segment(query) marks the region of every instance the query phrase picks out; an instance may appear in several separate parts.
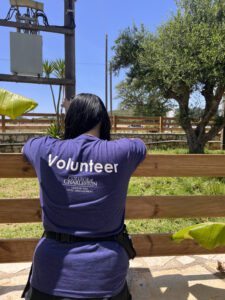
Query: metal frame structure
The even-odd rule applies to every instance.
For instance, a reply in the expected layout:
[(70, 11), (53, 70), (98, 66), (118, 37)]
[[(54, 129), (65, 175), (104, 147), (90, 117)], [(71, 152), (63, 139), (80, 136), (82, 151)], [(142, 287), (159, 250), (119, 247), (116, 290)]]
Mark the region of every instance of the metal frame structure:
[(23, 83), (44, 84), (61, 85), (65, 85), (65, 98), (69, 99), (76, 94), (76, 87), (75, 64), (75, 26), (74, 22), (75, 12), (75, 4), (76, 0), (64, 0), (64, 26), (48, 26), (38, 25), (22, 24), (18, 22), (8, 21), (4, 19), (0, 19), (0, 27), (10, 27), (15, 28), (26, 29), (34, 31), (40, 31), (47, 32), (51, 33), (64, 34), (65, 38), (64, 42), (65, 54), (65, 78), (63, 79), (50, 78), (36, 77), (15, 75), (5, 74), (0, 74), (0, 81)]

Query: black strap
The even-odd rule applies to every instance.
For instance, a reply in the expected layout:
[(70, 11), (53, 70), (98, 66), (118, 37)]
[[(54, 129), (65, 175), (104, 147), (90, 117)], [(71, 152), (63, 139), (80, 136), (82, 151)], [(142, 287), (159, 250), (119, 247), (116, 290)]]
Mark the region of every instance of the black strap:
[(33, 262), (31, 265), (30, 272), (29, 273), (27, 282), (25, 287), (21, 296), (21, 298), (25, 298), (25, 294), (26, 294), (30, 287), (30, 280), (32, 272), (33, 266)]
[(110, 241), (114, 241), (118, 242), (121, 246), (123, 246), (126, 251), (128, 255), (129, 259), (133, 259), (136, 255), (136, 252), (133, 246), (131, 238), (128, 233), (126, 227), (124, 223), (123, 229), (119, 234), (111, 236), (105, 237), (94, 237), (96, 238), (90, 237), (79, 237), (65, 233), (62, 233), (50, 231), (45, 231), (44, 234), (45, 237), (53, 239), (63, 243), (66, 242), (66, 243), (71, 242), (89, 242)]
[(62, 233), (50, 231), (44, 231), (44, 237), (50, 238), (58, 241), (64, 243), (64, 242), (68, 243), (75, 242), (89, 242), (94, 241), (92, 242), (103, 241), (115, 241), (115, 236), (101, 237), (95, 237), (97, 238), (89, 237), (80, 237), (72, 235), (66, 233)]

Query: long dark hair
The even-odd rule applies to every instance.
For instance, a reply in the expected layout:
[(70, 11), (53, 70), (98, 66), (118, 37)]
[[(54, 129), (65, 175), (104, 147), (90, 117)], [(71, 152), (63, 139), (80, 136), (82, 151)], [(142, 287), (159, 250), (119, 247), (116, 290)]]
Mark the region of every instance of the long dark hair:
[(110, 140), (110, 136), (111, 124), (109, 116), (107, 111), (101, 99), (97, 96), (93, 94), (85, 93), (81, 93), (76, 96), (72, 99), (71, 103), (66, 115), (65, 122), (65, 128), (64, 139), (70, 139), (75, 138), (80, 135), (92, 129), (101, 121), (100, 128), (100, 139), (106, 140)]

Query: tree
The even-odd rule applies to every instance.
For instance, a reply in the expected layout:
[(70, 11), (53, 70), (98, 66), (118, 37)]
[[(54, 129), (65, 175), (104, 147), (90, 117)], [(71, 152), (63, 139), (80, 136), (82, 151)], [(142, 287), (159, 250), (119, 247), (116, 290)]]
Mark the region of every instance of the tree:
[(156, 91), (147, 91), (143, 85), (140, 85), (138, 81), (134, 79), (132, 82), (125, 80), (120, 83), (116, 86), (117, 92), (117, 98), (122, 100), (119, 107), (123, 110), (127, 110), (132, 109), (134, 113), (134, 116), (165, 116), (168, 111), (172, 109), (172, 105), (167, 99), (163, 99), (160, 94)]
[[(159, 90), (162, 96), (166, 99), (173, 99), (178, 103), (179, 109), (179, 120), (182, 127), (186, 133), (190, 153), (204, 153), (204, 148), (207, 142), (213, 138), (225, 125), (225, 118), (218, 115), (218, 111), (225, 89), (225, 0), (180, 0), (175, 2), (177, 3), (177, 10), (176, 14), (172, 16), (168, 22), (160, 26), (155, 34), (147, 33), (145, 29), (134, 50), (134, 56), (132, 53), (132, 42), (126, 43), (131, 40), (137, 41), (137, 37), (143, 32), (143, 28), (125, 29), (116, 41), (114, 47), (115, 55), (113, 61), (113, 71), (118, 73), (121, 68), (127, 68), (127, 78), (132, 81), (135, 78), (150, 90)], [(196, 126), (193, 127), (190, 112), (190, 104), (192, 96), (195, 92), (200, 93), (204, 100), (204, 110), (200, 119)], [(206, 127), (213, 121), (210, 130), (206, 133)], [(127, 52), (131, 53), (130, 60), (128, 60)]]

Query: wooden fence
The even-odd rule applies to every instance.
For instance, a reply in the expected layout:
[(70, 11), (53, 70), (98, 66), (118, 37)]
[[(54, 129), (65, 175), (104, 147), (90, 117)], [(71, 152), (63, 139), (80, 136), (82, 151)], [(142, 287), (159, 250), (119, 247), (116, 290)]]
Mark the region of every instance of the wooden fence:
[[(113, 132), (128, 132), (135, 133), (133, 132), (148, 133), (152, 133), (156, 132), (163, 133), (168, 133), (183, 132), (183, 130), (179, 124), (176, 118), (158, 117), (133, 117), (119, 116), (115, 115), (111, 117), (112, 129)], [(8, 132), (12, 131), (23, 132), (35, 131), (42, 132), (46, 131), (49, 126), (55, 119), (55, 114), (39, 113), (30, 113), (24, 114), (21, 118), (14, 120), (1, 116), (0, 123), (0, 132)], [(209, 126), (206, 131), (211, 128)], [(192, 125), (195, 126), (196, 122)]]
[[(199, 217), (225, 217), (225, 196), (168, 196), (128, 196), (126, 206), (126, 219), (176, 218)], [(221, 177), (225, 176), (225, 155), (189, 155), (148, 155), (142, 164), (138, 167), (133, 176), (144, 177), (180, 177), (187, 176), (196, 177), (200, 176)], [(225, 247), (216, 248), (212, 251), (206, 250), (199, 246), (192, 240), (187, 240), (178, 245), (171, 240), (171, 233), (155, 234), (147, 233), (149, 234), (133, 234), (132, 237), (137, 252), (137, 256), (155, 256), (182, 255), (220, 253), (225, 253)], [(39, 199), (0, 199), (0, 223), (41, 222), (41, 211)], [(0, 239), (0, 263), (7, 262), (23, 262), (32, 260), (34, 250), (39, 240), (34, 238), (16, 239)], [(0, 178), (30, 178), (36, 176), (34, 170), (30, 164), (25, 160), (21, 154), (0, 154)]]
[(0, 127), (0, 131), (4, 133), (5, 132), (36, 132), (45, 132), (53, 121), (55, 120), (55, 114), (35, 113), (30, 113), (28, 114), (24, 114), (21, 118), (13, 120), (5, 117), (6, 116), (1, 116)]

